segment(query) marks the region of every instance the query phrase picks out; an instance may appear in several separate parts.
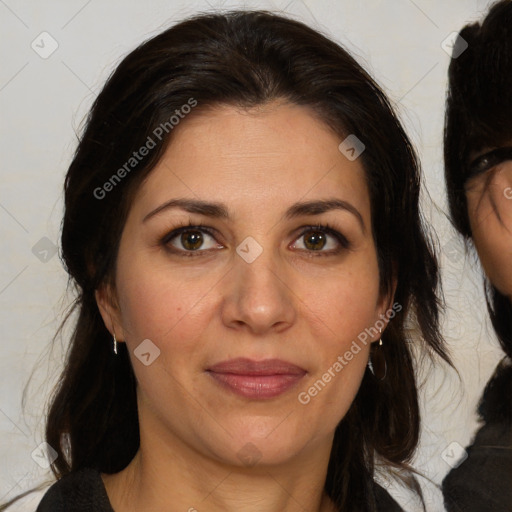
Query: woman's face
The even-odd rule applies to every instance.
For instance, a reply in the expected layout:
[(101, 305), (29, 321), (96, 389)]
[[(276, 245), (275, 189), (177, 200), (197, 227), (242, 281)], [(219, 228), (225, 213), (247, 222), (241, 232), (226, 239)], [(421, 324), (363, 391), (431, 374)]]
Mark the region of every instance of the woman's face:
[(503, 294), (507, 296), (512, 300), (512, 160), (507, 160), (487, 172), (469, 180), (466, 186), (466, 194), (472, 237), (484, 270), (492, 284)]
[[(103, 292), (97, 296), (105, 322), (127, 346), (137, 379), (141, 437), (165, 439), (166, 444), (185, 446), (207, 457), (238, 465), (257, 459), (260, 464), (276, 464), (329, 447), (335, 428), (356, 396), (367, 363), (370, 343), (379, 339), (378, 333), (360, 335), (375, 325), (388, 306), (388, 300), (379, 297), (379, 274), (371, 224), (369, 195), (360, 158), (350, 162), (338, 149), (341, 140), (304, 107), (277, 103), (245, 113), (227, 105), (189, 117), (180, 123), (166, 152), (137, 193), (128, 216), (119, 247), (116, 275), (117, 307), (110, 307)], [(332, 231), (307, 227), (318, 224), (331, 226)]]

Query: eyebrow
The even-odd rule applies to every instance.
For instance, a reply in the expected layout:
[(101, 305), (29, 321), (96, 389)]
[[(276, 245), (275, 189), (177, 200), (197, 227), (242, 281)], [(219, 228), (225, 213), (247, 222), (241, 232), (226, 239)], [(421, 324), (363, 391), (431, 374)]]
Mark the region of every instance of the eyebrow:
[[(287, 209), (281, 220), (290, 220), (302, 216), (308, 216), (319, 215), (334, 210), (340, 210), (349, 211), (358, 221), (364, 233), (366, 230), (363, 218), (359, 211), (350, 203), (344, 200), (333, 198), (334, 199), (315, 200), (295, 203)], [(166, 202), (150, 212), (144, 217), (142, 223), (166, 210), (175, 208), (179, 208), (190, 213), (200, 214), (208, 217), (231, 220), (228, 208), (223, 203), (184, 198), (177, 198)]]

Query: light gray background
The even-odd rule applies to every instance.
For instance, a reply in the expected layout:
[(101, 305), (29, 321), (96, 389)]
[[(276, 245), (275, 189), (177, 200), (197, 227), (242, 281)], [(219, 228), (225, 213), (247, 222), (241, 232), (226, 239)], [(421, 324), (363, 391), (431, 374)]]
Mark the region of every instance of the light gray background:
[[(442, 164), (442, 135), (447, 67), (451, 57), (442, 49), (442, 42), (466, 23), (480, 18), (488, 3), (484, 0), (391, 0), (331, 0), (228, 2), (150, 0), (146, 2), (111, 0), (34, 1), (0, 0), (2, 65), (0, 71), (1, 145), (0, 227), (2, 243), (0, 281), (0, 502), (42, 481), (51, 474), (34, 462), (31, 455), (43, 439), (44, 407), (60, 370), (67, 330), (51, 348), (51, 340), (71, 299), (66, 292), (66, 275), (57, 256), (51, 253), (52, 244), (58, 244), (62, 207), (62, 181), (76, 144), (76, 134), (90, 105), (117, 62), (142, 41), (193, 12), (236, 7), (264, 8), (292, 15), (343, 43), (380, 83), (396, 107), (421, 157), (425, 178), (424, 209), (438, 234), (445, 293), (449, 308), (443, 321), (444, 331), (463, 381), (443, 365), (422, 368), (422, 406), (424, 419), (421, 443), (413, 464), (436, 484), (440, 482), (461, 451), (470, 441), (477, 426), (475, 408), (484, 386), (502, 356), (487, 319), (478, 264), (473, 256), (467, 254), (447, 221)], [(426, 479), (422, 481), (430, 512), (443, 511), (439, 490)], [(411, 512), (418, 509), (409, 495), (391, 482), (391, 491)], [(59, 46), (46, 60), (30, 47), (34, 40), (41, 52), (49, 50), (50, 38), (39, 35), (46, 30)], [(12, 510), (34, 510), (38, 499)], [(21, 405), (23, 391), (30, 377), (24, 411)]]

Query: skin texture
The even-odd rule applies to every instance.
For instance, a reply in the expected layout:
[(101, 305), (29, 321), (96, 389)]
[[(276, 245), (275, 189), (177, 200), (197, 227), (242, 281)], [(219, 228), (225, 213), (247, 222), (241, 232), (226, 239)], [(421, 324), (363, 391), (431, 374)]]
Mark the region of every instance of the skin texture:
[[(298, 394), (320, 379), (365, 328), (372, 326), (390, 306), (392, 297), (380, 297), (377, 258), (371, 229), (370, 202), (361, 160), (350, 161), (337, 149), (341, 140), (305, 107), (277, 102), (245, 112), (226, 105), (189, 116), (176, 129), (166, 152), (136, 195), (121, 238), (116, 271), (116, 290), (100, 289), (96, 297), (107, 328), (127, 344), (137, 380), (141, 443), (139, 451), (127, 468), (114, 475), (101, 475), (115, 511), (147, 510), (272, 511), (334, 510), (323, 492), (334, 431), (356, 395), (368, 360), (370, 344), (362, 345), (360, 352), (305, 406), (298, 401)], [(239, 356), (254, 359), (279, 358), (300, 366), (308, 372), (292, 390), (268, 400), (248, 399), (223, 388), (205, 370), (213, 364)], [(232, 218), (228, 220), (167, 208), (143, 221), (148, 214), (171, 199), (183, 197), (225, 203)], [(294, 202), (336, 198), (349, 202), (360, 213), (364, 227), (350, 211), (336, 210), (284, 220), (283, 214)], [(170, 252), (169, 246), (183, 254), (187, 249), (179, 235), (166, 245), (161, 241), (168, 233), (190, 222), (213, 228), (214, 236), (203, 234), (202, 256), (186, 257)], [(331, 234), (315, 252), (311, 232), (301, 235), (306, 226), (327, 222), (349, 240), (350, 248), (343, 248)], [(132, 352), (147, 338), (159, 348), (161, 355), (146, 367)], [(235, 250), (250, 235), (264, 250), (252, 263), (245, 261)], [(239, 458), (250, 442), (256, 447), (257, 464), (249, 466)]]
[(495, 287), (512, 302), (512, 161), (506, 161), (485, 173), (470, 180), (466, 187), (466, 195), (468, 207), (468, 212), (473, 240), (485, 273)]

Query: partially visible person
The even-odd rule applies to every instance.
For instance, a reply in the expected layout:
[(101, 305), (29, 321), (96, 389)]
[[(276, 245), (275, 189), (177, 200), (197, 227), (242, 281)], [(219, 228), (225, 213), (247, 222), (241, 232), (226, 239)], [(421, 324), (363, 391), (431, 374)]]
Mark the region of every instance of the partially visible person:
[(481, 512), (485, 511), (504, 512), (512, 510), (512, 0), (496, 2), (483, 21), (465, 26), (459, 34), (458, 44), (468, 44), (467, 49), (457, 58), (452, 59), (449, 69), (449, 82), (444, 143), (445, 173), (451, 217), (457, 230), (475, 247), (485, 273), (485, 291), (491, 321), (504, 353), (502, 359), (485, 389), (477, 411), (483, 424), (467, 450), (468, 458), (448, 474), (443, 483), (445, 506), (449, 512)]

